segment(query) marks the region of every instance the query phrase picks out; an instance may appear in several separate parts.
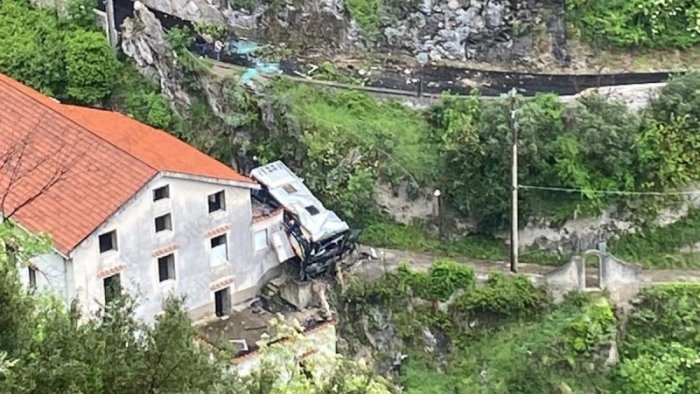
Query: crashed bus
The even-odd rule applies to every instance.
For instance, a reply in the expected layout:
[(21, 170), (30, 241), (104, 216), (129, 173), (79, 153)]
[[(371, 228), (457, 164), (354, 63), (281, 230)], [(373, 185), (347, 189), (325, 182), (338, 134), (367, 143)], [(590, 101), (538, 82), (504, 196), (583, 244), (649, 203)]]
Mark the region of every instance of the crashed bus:
[(252, 196), (262, 203), (276, 208), (281, 206), (284, 211), (284, 222), (288, 239), (295, 255), (293, 259), (298, 263), (300, 281), (315, 278), (335, 269), (335, 264), (354, 251), (359, 231), (350, 229), (347, 223), (338, 217), (335, 212), (326, 209), (297, 176), (281, 160), (253, 169), (250, 175), (264, 187)]

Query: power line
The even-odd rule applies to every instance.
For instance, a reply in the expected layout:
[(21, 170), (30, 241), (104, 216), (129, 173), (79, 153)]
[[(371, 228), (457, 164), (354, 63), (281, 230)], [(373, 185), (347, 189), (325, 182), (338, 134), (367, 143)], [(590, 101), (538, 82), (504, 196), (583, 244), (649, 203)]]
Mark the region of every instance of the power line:
[(700, 190), (690, 191), (657, 192), (633, 191), (605, 190), (595, 190), (575, 188), (553, 187), (543, 186), (519, 185), (519, 188), (524, 189), (536, 190), (553, 191), (571, 193), (588, 193), (599, 194), (622, 195), (640, 195), (659, 196), (682, 195), (695, 195), (700, 194)]

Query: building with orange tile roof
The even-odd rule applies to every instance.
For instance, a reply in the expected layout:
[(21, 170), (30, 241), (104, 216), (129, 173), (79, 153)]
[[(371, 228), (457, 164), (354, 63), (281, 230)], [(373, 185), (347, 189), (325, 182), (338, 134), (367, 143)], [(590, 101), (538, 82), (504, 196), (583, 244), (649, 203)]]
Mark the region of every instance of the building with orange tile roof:
[(281, 212), (261, 220), (254, 218), (250, 192), (260, 188), (256, 182), (172, 136), (116, 112), (62, 104), (0, 73), (0, 213), (30, 232), (51, 235), (54, 251), (33, 259), (21, 278), (30, 285), (59, 292), (68, 304), (77, 298), (88, 312), (98, 312), (116, 290), (126, 290), (138, 299), (137, 315), (149, 321), (162, 310), (162, 302), (170, 293), (185, 296), (185, 307), (194, 318), (225, 312), (230, 306), (253, 296), (264, 278), (280, 266), (278, 252), (271, 247), (269, 237), (284, 231)]

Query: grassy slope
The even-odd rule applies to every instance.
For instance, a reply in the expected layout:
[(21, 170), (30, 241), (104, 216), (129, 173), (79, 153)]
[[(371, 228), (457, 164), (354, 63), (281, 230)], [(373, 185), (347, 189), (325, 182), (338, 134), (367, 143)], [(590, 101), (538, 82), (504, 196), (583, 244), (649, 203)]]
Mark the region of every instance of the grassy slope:
[[(647, 229), (637, 234), (626, 235), (610, 243), (609, 249), (614, 255), (631, 262), (638, 263), (647, 268), (700, 268), (700, 249), (692, 250), (695, 243), (700, 242), (700, 210), (691, 210), (686, 218), (665, 227)], [(691, 251), (683, 252), (679, 251), (685, 247), (690, 247)]]
[[(408, 393), (421, 394), (456, 393), (510, 393), (516, 386), (520, 393), (549, 392), (563, 382), (578, 392), (592, 392), (593, 387), (604, 387), (607, 383), (603, 376), (578, 368), (583, 364), (585, 357), (581, 354), (569, 358), (559, 351), (565, 344), (561, 343), (563, 335), (573, 322), (589, 319), (587, 309), (568, 304), (531, 322), (518, 322), (503, 326), (497, 332), (485, 334), (482, 338), (467, 342), (463, 348), (449, 357), (448, 366), (443, 373), (438, 371), (436, 364), (420, 352), (412, 353), (402, 372), (402, 383)], [(607, 305), (607, 300), (600, 298), (593, 302)]]
[(386, 152), (385, 156), (391, 164), (398, 166), (399, 175), (409, 175), (418, 181), (431, 180), (438, 162), (437, 146), (429, 141), (429, 127), (421, 113), (395, 102), (385, 101), (377, 101), (362, 93), (350, 91), (336, 92), (322, 90), (303, 84), (283, 85), (279, 92), (288, 98), (295, 113), (301, 117), (306, 125), (314, 125), (319, 130), (338, 130), (349, 136), (359, 145), (377, 147)]

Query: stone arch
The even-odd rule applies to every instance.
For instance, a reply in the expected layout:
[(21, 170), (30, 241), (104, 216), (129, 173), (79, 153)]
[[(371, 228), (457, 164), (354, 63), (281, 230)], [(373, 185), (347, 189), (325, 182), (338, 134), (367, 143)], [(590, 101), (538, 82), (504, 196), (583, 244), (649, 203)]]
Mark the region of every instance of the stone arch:
[[(584, 289), (588, 289), (603, 290), (603, 272), (605, 261), (604, 253), (594, 249), (586, 250), (582, 255), (582, 274), (583, 276), (582, 281)], [(596, 268), (594, 269), (588, 269), (590, 268)]]

